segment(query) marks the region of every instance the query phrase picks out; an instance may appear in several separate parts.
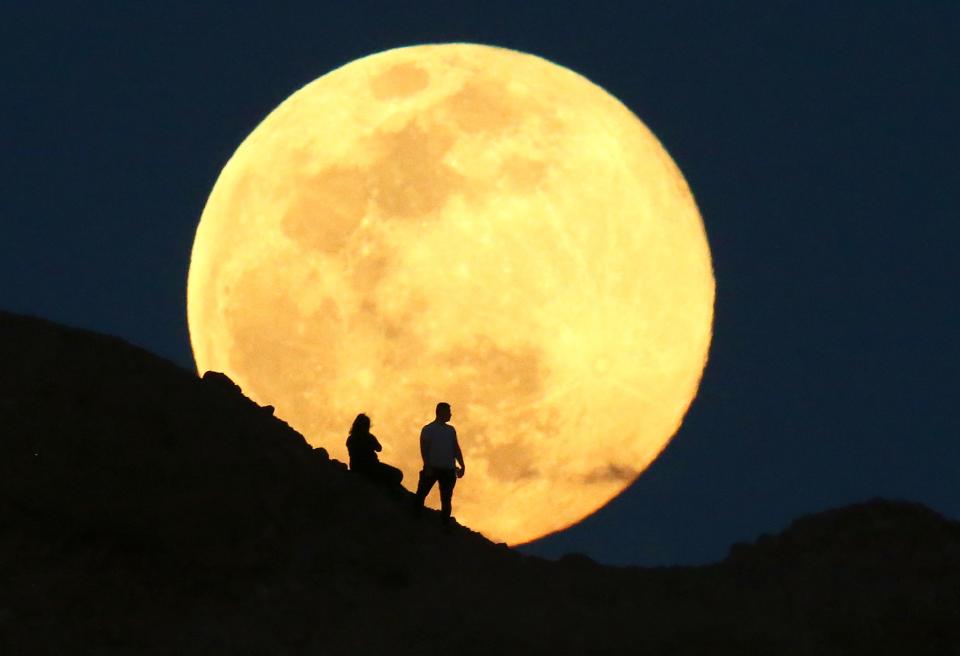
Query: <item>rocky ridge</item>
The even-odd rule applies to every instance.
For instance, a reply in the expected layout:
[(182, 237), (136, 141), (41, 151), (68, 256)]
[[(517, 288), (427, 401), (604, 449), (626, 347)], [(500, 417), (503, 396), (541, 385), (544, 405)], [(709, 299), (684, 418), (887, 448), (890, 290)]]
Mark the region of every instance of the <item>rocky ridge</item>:
[(0, 426), (0, 653), (195, 654), (499, 653), (814, 654), (960, 654), (960, 526), (915, 503), (875, 500), (798, 519), (784, 533), (733, 546), (725, 562), (698, 568), (611, 568), (574, 554), (555, 563), (519, 554), (461, 526), (445, 532), (431, 513), (419, 521), (411, 517), (409, 492), (376, 488), (309, 444), (265, 407), (257, 406), (223, 375), (196, 376), (121, 340), (0, 312)]

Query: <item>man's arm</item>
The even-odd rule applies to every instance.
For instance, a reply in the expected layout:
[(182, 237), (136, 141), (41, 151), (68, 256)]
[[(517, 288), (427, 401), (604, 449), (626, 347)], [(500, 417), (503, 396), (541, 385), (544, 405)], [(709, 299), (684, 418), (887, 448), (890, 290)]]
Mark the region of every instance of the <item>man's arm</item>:
[(420, 436), (420, 451), (423, 464), (424, 468), (428, 467), (427, 466), (427, 459), (428, 441), (425, 429), (422, 428)]
[(465, 465), (462, 453), (457, 436), (454, 429), (454, 450), (455, 460), (459, 463), (461, 470), (461, 476), (465, 471)]

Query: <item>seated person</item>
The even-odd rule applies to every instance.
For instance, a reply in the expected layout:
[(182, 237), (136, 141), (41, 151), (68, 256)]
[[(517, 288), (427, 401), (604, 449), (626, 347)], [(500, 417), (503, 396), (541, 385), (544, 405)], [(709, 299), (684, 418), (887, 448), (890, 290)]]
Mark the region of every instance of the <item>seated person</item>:
[(402, 471), (379, 461), (377, 454), (383, 447), (370, 431), (371, 422), (368, 416), (362, 413), (357, 415), (350, 430), (346, 445), (348, 450), (350, 470), (365, 476), (376, 482), (387, 485), (399, 485), (403, 477)]

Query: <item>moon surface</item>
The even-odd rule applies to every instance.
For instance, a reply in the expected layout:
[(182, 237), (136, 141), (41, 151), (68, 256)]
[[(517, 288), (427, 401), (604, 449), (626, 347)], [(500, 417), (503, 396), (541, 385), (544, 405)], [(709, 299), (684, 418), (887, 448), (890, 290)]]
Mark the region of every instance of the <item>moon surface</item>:
[(700, 212), (680, 171), (653, 134), (622, 103), (583, 77), (538, 56), (470, 43), (397, 48), (354, 61), (311, 82), (281, 103), (243, 142), (226, 165), (209, 196), (196, 233), (188, 280), (188, 322), (197, 368), (227, 372), (256, 402), (270, 405), (311, 443), (346, 461), (346, 434), (355, 414), (366, 411), (384, 448), (380, 458), (403, 469), (407, 487), (415, 487), (420, 464), (419, 429), (433, 418), (435, 403), (449, 401), (468, 469), (453, 495), (456, 519), (495, 540), (518, 544), (567, 527), (598, 509), (632, 482), (661, 452), (677, 430), (699, 386), (711, 339), (715, 280)]

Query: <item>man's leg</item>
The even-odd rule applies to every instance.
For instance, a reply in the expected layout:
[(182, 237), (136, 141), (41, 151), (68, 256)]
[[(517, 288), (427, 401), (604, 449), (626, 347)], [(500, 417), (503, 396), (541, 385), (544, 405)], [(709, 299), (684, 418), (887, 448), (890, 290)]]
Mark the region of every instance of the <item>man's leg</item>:
[(452, 496), (456, 480), (456, 473), (454, 469), (442, 470), (437, 473), (437, 479), (439, 483), (441, 500), (441, 513), (445, 524), (449, 522), (452, 511)]
[(428, 495), (437, 479), (434, 475), (432, 469), (425, 468), (420, 472), (417, 490), (415, 496), (415, 507), (418, 512), (422, 510), (426, 496)]

